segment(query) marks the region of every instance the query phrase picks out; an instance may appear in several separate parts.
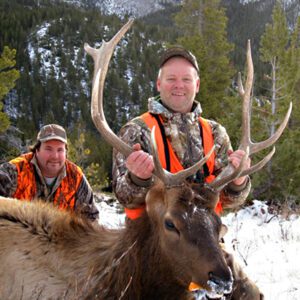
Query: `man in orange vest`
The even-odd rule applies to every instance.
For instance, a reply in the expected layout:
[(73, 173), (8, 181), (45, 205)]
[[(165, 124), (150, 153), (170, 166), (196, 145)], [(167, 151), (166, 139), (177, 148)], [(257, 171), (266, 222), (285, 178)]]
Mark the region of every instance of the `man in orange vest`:
[(30, 148), (30, 152), (22, 155), (8, 162), (0, 165), (0, 196), (16, 198), (16, 199), (29, 201), (37, 199), (41, 199), (47, 202), (51, 202), (59, 208), (77, 212), (93, 221), (98, 218), (99, 213), (94, 203), (92, 190), (85, 176), (80, 168), (66, 158), (67, 154), (67, 136), (64, 128), (56, 124), (50, 124), (41, 128), (37, 136), (37, 143)]
[[(160, 95), (149, 99), (148, 104), (148, 112), (128, 122), (120, 131), (119, 135), (126, 144), (132, 145), (135, 151), (126, 158), (123, 154), (114, 151), (113, 180), (113, 187), (118, 199), (124, 206), (128, 218), (133, 220), (139, 217), (144, 210), (145, 197), (153, 182), (153, 174), (154, 166), (151, 150), (150, 134), (152, 126), (156, 127), (155, 137), (157, 145), (159, 158), (163, 168), (173, 173), (193, 165), (205, 156), (215, 144), (215, 152), (209, 159), (202, 169), (190, 180), (197, 183), (211, 182), (230, 161), (234, 167), (238, 167), (245, 153), (241, 150), (233, 151), (229, 138), (224, 127), (214, 121), (202, 118), (201, 104), (194, 99), (200, 88), (199, 68), (196, 59), (193, 54), (181, 47), (174, 47), (167, 50), (162, 57), (156, 85)], [(243, 204), (251, 188), (250, 178), (246, 176), (235, 179), (224, 188), (220, 195), (220, 200), (215, 212), (220, 213), (223, 208), (233, 208)], [(234, 261), (232, 256), (224, 251), (224, 256), (233, 273), (237, 288), (245, 293), (245, 299), (262, 299), (262, 295), (257, 287), (244, 273), (239, 265)], [(245, 165), (246, 169), (250, 167), (250, 158)]]
[[(113, 187), (119, 201), (127, 208), (127, 212), (134, 217), (134, 209), (138, 209), (144, 202), (145, 196), (153, 181), (152, 175), (154, 166), (150, 148), (150, 130), (155, 125), (157, 129), (156, 134), (159, 156), (162, 166), (169, 171), (175, 173), (181, 169), (189, 167), (197, 162), (206, 155), (214, 143), (215, 152), (204, 166), (194, 177), (191, 181), (200, 183), (212, 181), (221, 171), (226, 164), (230, 161), (234, 167), (238, 166), (244, 154), (242, 150), (233, 151), (229, 138), (224, 127), (214, 121), (202, 118), (201, 104), (194, 99), (200, 88), (199, 67), (194, 55), (182, 47), (174, 47), (167, 50), (162, 56), (156, 86), (161, 95), (148, 99), (148, 112), (130, 121), (121, 129), (119, 136), (128, 144), (134, 146), (135, 151), (126, 159), (121, 153), (114, 152), (113, 181)], [(232, 208), (242, 204), (248, 195), (251, 187), (250, 180), (248, 176), (237, 178), (225, 187), (220, 196), (220, 201), (216, 209), (219, 214), (223, 208)], [(250, 159), (248, 159), (246, 167), (250, 167)]]

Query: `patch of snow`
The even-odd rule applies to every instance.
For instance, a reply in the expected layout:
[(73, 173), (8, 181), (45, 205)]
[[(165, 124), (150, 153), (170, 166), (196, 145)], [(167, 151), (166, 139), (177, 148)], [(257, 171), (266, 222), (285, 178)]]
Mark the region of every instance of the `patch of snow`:
[(296, 256), (300, 254), (300, 218), (294, 215), (287, 220), (275, 215), (269, 214), (267, 205), (260, 201), (254, 201), (253, 205), (237, 212), (236, 214), (232, 213), (223, 218), (223, 223), (227, 225), (229, 229), (225, 237), (225, 244), (227, 248), (233, 252), (235, 257), (244, 268), (244, 270), (247, 274), (259, 287), (264, 294), (267, 300), (293, 300), (300, 299), (300, 263)]

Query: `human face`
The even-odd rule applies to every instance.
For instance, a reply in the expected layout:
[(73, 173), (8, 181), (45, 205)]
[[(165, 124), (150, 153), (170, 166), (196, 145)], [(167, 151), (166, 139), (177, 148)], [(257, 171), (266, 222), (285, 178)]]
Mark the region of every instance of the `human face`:
[(37, 161), (43, 176), (48, 177), (57, 177), (60, 172), (64, 166), (66, 158), (66, 144), (58, 140), (49, 140), (51, 141), (42, 142), (39, 150), (36, 151), (36, 155)]
[(190, 62), (185, 59), (181, 57), (175, 57), (170, 59), (164, 64), (160, 70), (159, 75), (157, 81), (157, 89), (160, 93), (163, 104), (175, 112), (185, 113), (190, 112), (196, 95), (198, 93), (200, 85), (200, 80), (196, 70)]

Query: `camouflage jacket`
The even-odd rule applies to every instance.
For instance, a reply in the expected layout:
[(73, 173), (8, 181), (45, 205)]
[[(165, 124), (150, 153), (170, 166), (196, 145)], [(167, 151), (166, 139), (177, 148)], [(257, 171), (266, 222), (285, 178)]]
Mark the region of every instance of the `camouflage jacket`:
[[(74, 210), (84, 216), (93, 221), (94, 220), (98, 219), (99, 214), (98, 210), (95, 205), (93, 198), (93, 193), (91, 188), (87, 180), (83, 174), (81, 181), (75, 194), (75, 201)], [(48, 186), (40, 170), (35, 156), (34, 155), (30, 162), (34, 167), (34, 176), (36, 180), (36, 194), (34, 199), (27, 199), (32, 200), (39, 199), (52, 203), (56, 191), (60, 185), (64, 177), (68, 175), (65, 167), (60, 173), (52, 186)], [(0, 196), (9, 197), (13, 197), (18, 186), (18, 172), (15, 164), (8, 162), (0, 165)]]
[[(150, 113), (161, 115), (166, 136), (171, 142), (172, 147), (184, 168), (189, 167), (199, 161), (204, 156), (199, 124), (198, 119), (202, 111), (200, 103), (194, 102), (193, 108), (192, 112), (185, 114), (170, 112), (161, 102), (158, 98), (149, 98), (148, 107)], [(134, 208), (144, 203), (146, 194), (153, 183), (152, 179), (144, 181), (138, 178), (128, 171), (125, 164), (126, 162), (124, 155), (114, 150), (113, 157), (113, 189), (120, 203), (129, 208)], [(146, 124), (138, 117), (125, 124), (119, 132), (119, 137), (129, 145), (140, 143), (143, 150), (151, 154), (150, 131)], [(227, 156), (228, 150), (232, 150), (230, 140), (224, 127), (212, 120), (207, 120), (211, 126), (214, 138), (216, 156), (215, 161), (214, 175), (218, 175), (228, 163)], [(233, 208), (240, 205), (244, 202), (250, 191), (251, 185), (249, 177), (243, 186), (237, 186), (230, 182), (222, 191), (220, 197), (224, 208)]]

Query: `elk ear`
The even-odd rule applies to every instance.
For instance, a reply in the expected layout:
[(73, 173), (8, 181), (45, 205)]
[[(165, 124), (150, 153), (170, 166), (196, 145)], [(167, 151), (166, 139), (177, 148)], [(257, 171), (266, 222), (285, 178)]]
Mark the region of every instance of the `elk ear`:
[(148, 192), (146, 196), (146, 209), (147, 213), (150, 217), (154, 216), (158, 216), (162, 215), (165, 211), (164, 196), (165, 198), (165, 190), (164, 186), (160, 180), (159, 183), (155, 184)]
[(228, 231), (228, 227), (226, 225), (222, 224), (221, 227), (221, 229), (219, 235), (219, 239), (223, 238), (227, 232)]

